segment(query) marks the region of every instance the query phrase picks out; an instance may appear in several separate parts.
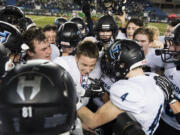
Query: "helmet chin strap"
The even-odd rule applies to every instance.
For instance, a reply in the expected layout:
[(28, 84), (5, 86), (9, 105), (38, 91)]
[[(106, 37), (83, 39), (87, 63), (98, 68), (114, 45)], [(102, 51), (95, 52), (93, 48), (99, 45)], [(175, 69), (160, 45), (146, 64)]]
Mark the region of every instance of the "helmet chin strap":
[(106, 38), (108, 39), (102, 39), (100, 40), (104, 43), (106, 43), (110, 42), (111, 38)]

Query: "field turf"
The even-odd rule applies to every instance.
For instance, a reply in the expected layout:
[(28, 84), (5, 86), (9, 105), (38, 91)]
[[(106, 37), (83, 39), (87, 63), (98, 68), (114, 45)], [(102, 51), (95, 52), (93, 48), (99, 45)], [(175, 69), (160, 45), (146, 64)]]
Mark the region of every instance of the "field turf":
[[(27, 15), (28, 17), (32, 18), (32, 20), (36, 23), (38, 27), (43, 27), (48, 24), (52, 24), (50, 25), (54, 24), (54, 22), (57, 17), (53, 16), (41, 16)], [(163, 34), (166, 28), (167, 24), (165, 23), (149, 23), (149, 25), (151, 25), (155, 26), (159, 28), (160, 34), (161, 36)], [(71, 17), (71, 15), (67, 15), (67, 18), (70, 19)]]

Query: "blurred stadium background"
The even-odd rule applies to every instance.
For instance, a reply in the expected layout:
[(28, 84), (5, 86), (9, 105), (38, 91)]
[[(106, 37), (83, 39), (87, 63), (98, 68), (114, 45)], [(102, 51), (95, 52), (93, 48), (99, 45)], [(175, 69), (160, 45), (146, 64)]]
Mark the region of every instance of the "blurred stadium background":
[[(0, 0), (0, 8), (1, 8), (7, 5), (15, 5), (19, 7), (24, 11), (26, 15), (32, 18), (35, 23), (39, 26), (43, 27), (48, 24), (53, 24), (56, 17), (63, 16), (67, 17), (67, 19), (71, 18), (74, 14), (81, 16), (79, 17), (84, 17), (84, 15), (81, 11), (81, 7), (73, 2), (75, 1), (73, 0)], [(180, 0), (131, 0), (127, 0), (127, 2), (125, 6), (126, 7), (127, 19), (133, 17), (139, 17), (143, 19), (151, 25), (156, 25), (159, 29), (161, 34), (163, 33), (165, 29), (168, 22), (169, 21), (175, 19), (179, 19), (180, 17)], [(92, 11), (92, 18), (95, 20), (100, 16), (103, 11), (101, 4), (101, 0), (88, 0), (90, 3)]]

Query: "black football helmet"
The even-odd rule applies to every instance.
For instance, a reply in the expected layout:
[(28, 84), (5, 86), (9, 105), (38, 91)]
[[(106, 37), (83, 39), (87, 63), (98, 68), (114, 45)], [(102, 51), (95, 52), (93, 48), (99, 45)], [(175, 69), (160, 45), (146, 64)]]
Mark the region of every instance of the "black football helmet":
[(35, 28), (36, 26), (36, 25), (31, 18), (27, 17), (23, 17), (25, 18), (21, 18), (18, 23), (18, 28), (19, 28), (21, 32), (23, 32), (31, 28)]
[[(109, 54), (104, 54), (106, 55), (104, 59), (105, 62), (106, 60), (106, 64), (103, 68), (101, 66), (103, 72), (108, 76), (112, 78), (112, 77), (115, 78), (116, 81), (120, 79), (124, 79), (129, 71), (144, 64), (145, 64), (145, 58), (144, 53), (140, 45), (134, 41), (128, 40), (116, 40), (109, 48), (107, 52)], [(108, 65), (107, 67), (105, 66), (107, 65)]]
[(7, 22), (14, 25), (17, 25), (19, 21), (19, 19), (24, 18), (24, 13), (23, 12), (19, 7), (10, 5), (8, 6), (4, 7), (6, 8), (1, 9), (0, 14), (0, 20), (3, 21)]
[(19, 29), (18, 29), (14, 26), (11, 24), (1, 21), (0, 22), (0, 44), (4, 45), (7, 48), (13, 52), (21, 52), (21, 45), (23, 44), (23, 40), (20, 32)]
[(8, 54), (20, 55), (20, 60), (23, 60), (23, 56), (26, 54), (24, 54), (28, 48), (29, 47), (25, 44), (24, 44), (22, 36), (19, 30), (20, 29), (18, 29), (14, 26), (13, 25), (6, 22), (0, 21), (0, 41), (1, 47), (5, 47), (6, 49), (7, 51), (8, 49)]
[(85, 23), (82, 18), (78, 17), (74, 17), (70, 19), (70, 21), (76, 23), (77, 24), (79, 29), (80, 29), (83, 36), (86, 36), (88, 34), (89, 30), (86, 26)]
[(6, 71), (5, 67), (7, 62), (9, 61), (9, 57), (7, 52), (8, 51), (4, 49), (6, 48), (2, 48), (0, 45), (0, 80), (2, 78)]
[(76, 99), (77, 101), (76, 93), (73, 81), (70, 75), (60, 66), (47, 60), (31, 60), (26, 63), (17, 64), (14, 69), (9, 72), (5, 78), (4, 77), (0, 86), (0, 122), (0, 134), (3, 135), (58, 135), (66, 132), (71, 130), (74, 125), (74, 123), (76, 116)]
[(180, 70), (180, 23), (177, 25), (176, 25), (172, 33), (167, 37), (165, 37), (165, 43), (164, 48), (160, 50), (158, 49), (156, 50), (156, 54), (159, 55), (161, 55), (161, 57), (163, 61), (163, 62), (168, 63), (175, 63), (175, 66), (176, 64), (178, 70)]
[(67, 22), (67, 19), (66, 19), (62, 17), (58, 17), (60, 18), (56, 18), (54, 23), (59, 30), (60, 26), (66, 22)]
[(95, 34), (98, 40), (107, 43), (105, 42), (109, 42), (111, 39), (112, 38), (105, 39), (101, 39), (99, 35), (99, 32), (102, 31), (112, 31), (112, 35), (114, 39), (115, 39), (118, 33), (118, 27), (115, 21), (112, 16), (108, 15), (104, 15), (106, 16), (103, 16), (97, 20), (97, 23), (95, 25), (95, 29), (94, 27)]
[(62, 24), (58, 31), (57, 30), (56, 41), (57, 45), (61, 47), (62, 44), (66, 44), (64, 45), (71, 47), (76, 48), (77, 45), (82, 38), (82, 35), (80, 30), (76, 24), (77, 23), (71, 22), (65, 22), (67, 23)]

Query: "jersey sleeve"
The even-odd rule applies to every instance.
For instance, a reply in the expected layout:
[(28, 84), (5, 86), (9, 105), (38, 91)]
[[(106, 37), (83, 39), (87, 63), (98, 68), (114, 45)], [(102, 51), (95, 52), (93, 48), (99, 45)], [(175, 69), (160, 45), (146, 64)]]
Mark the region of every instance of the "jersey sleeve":
[(112, 85), (110, 91), (110, 99), (113, 104), (120, 109), (126, 111), (130, 112), (141, 113), (139, 112), (143, 109), (140, 109), (144, 106), (144, 102), (143, 91), (140, 89), (142, 88), (135, 87), (137, 88), (133, 88), (136, 86), (131, 86), (128, 84), (118, 84), (120, 83), (116, 84), (116, 83)]

